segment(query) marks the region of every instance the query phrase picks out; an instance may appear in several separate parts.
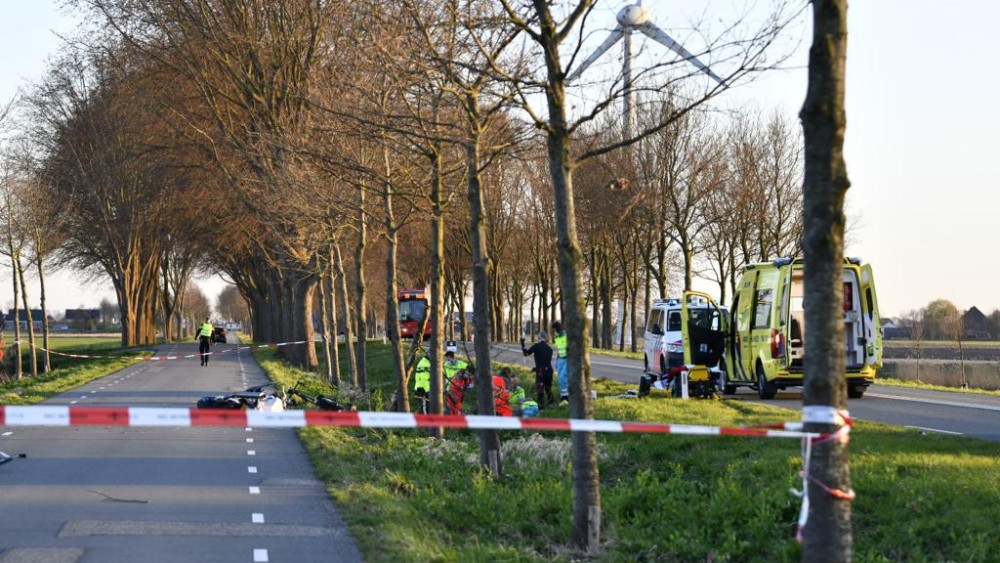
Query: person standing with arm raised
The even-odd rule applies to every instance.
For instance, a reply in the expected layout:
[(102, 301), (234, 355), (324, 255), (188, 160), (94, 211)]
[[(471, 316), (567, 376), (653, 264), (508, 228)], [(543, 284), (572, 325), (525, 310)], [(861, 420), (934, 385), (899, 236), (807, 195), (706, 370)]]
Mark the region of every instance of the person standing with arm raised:
[(538, 341), (529, 348), (525, 348), (525, 338), (521, 339), (522, 353), (526, 356), (533, 356), (535, 365), (536, 385), (536, 400), (540, 409), (555, 403), (552, 388), (553, 371), (552, 364), (553, 349), (547, 342), (547, 334), (543, 329), (538, 336)]

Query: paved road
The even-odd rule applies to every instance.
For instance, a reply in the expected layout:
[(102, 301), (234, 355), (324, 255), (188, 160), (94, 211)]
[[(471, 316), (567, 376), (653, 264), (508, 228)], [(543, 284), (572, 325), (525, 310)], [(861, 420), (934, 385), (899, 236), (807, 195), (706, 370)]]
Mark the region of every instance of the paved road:
[[(223, 562), (227, 563), (361, 561), (361, 556), (308, 460), (292, 429), (220, 428), (114, 428), (77, 426), (64, 428), (0, 427), (0, 450), (28, 455), (0, 466), (0, 563)], [(200, 367), (197, 359), (141, 363), (49, 400), (47, 404), (101, 406), (193, 406), (199, 397), (267, 382), (266, 378), (247, 351), (212, 357), (209, 367)], [(196, 343), (159, 348), (157, 355), (197, 353)], [(213, 351), (236, 347), (222, 344)]]
[[(966, 435), (1000, 442), (1000, 397), (958, 392), (936, 391), (902, 387), (876, 385), (869, 388), (863, 399), (850, 401), (848, 407), (852, 416), (860, 419), (918, 428), (926, 431)], [(632, 384), (637, 388), (642, 369), (642, 361), (592, 354), (591, 365), (594, 378), (605, 378)], [(740, 388), (737, 394), (726, 398), (763, 403), (793, 409), (801, 409), (802, 396), (800, 387), (780, 392), (774, 400), (761, 402), (756, 393), (748, 388)], [(494, 355), (496, 361), (529, 365), (517, 346), (496, 345)]]

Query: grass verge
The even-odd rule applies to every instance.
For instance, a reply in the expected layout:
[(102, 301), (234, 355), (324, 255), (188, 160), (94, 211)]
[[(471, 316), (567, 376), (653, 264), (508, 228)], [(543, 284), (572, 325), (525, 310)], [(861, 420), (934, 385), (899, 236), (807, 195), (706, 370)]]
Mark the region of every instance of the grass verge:
[[(51, 356), (52, 371), (33, 377), (24, 374), (21, 380), (10, 380), (0, 384), (0, 405), (29, 405), (43, 401), (51, 397), (122, 369), (136, 362), (136, 357), (142, 353), (134, 349), (126, 350), (120, 349), (120, 338), (96, 338), (84, 339), (80, 338), (55, 338), (50, 340), (50, 347), (54, 350), (71, 351), (78, 354), (111, 355), (116, 353), (127, 354), (119, 358), (79, 359), (55, 355)], [(24, 370), (28, 371), (29, 352), (22, 353)], [(7, 366), (10, 370), (10, 361), (8, 357)]]
[[(788, 489), (801, 486), (799, 442), (786, 439), (598, 434), (604, 543), (599, 554), (588, 556), (570, 550), (572, 491), (569, 436), (561, 433), (507, 432), (501, 434), (503, 477), (490, 480), (478, 470), (477, 436), (474, 432), (450, 431), (445, 440), (435, 440), (417, 431), (308, 428), (300, 434), (319, 476), (323, 478), (368, 561), (610, 561), (798, 561), (802, 553), (794, 538), (799, 502)], [(1000, 499), (1000, 444), (968, 438), (936, 435), (881, 424), (860, 422), (854, 428), (851, 452), (853, 487), (859, 493), (853, 507), (855, 561), (990, 561), (1000, 552), (994, 514)], [(646, 399), (609, 398), (624, 392), (625, 384), (597, 381), (596, 418), (728, 426), (798, 419), (792, 411), (734, 400), (680, 401), (658, 394)], [(373, 389), (367, 408), (381, 408), (391, 388), (391, 359), (386, 348), (370, 343), (369, 376)], [(255, 351), (265, 369), (277, 380), (288, 386), (304, 375), (275, 359), (272, 351)], [(567, 408), (545, 410), (545, 416), (566, 417)], [(522, 370), (521, 378), (527, 388), (533, 387), (529, 372)], [(322, 382), (310, 379), (313, 391), (323, 390)]]
[(961, 393), (985, 395), (1000, 396), (1000, 391), (971, 388), (964, 389), (950, 386), (935, 385), (917, 381), (878, 377), (876, 380), (876, 388), (881, 385), (914, 388), (943, 391), (954, 393)]

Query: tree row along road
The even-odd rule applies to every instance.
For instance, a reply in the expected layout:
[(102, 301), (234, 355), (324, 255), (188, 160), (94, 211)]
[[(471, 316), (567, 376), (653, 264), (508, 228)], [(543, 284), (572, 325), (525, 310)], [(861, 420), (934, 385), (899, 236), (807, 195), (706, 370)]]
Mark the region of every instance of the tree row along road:
[[(863, 399), (849, 401), (848, 406), (851, 416), (860, 419), (916, 428), (924, 431), (961, 434), (1000, 442), (1000, 397), (967, 393), (929, 390), (875, 384), (869, 389)], [(592, 377), (604, 378), (634, 385), (636, 389), (643, 369), (641, 360), (632, 360), (593, 353), (590, 356)], [(792, 388), (786, 391), (780, 391), (773, 401), (760, 401), (755, 391), (740, 387), (737, 394), (726, 399), (756, 402), (792, 409), (800, 409), (802, 405), (801, 388)], [(498, 344), (494, 348), (494, 361), (532, 366), (531, 358), (525, 358), (517, 345)]]
[[(330, 561), (333, 553), (339, 562), (363, 560), (321, 483), (317, 479), (293, 429), (224, 428), (72, 427), (3, 427), (0, 433), (0, 452), (27, 454), (0, 467), (0, 561), (103, 562), (115, 561), (178, 562)], [(192, 407), (201, 396), (239, 390), (268, 381), (261, 370), (246, 351), (212, 357), (209, 367), (200, 367), (198, 358), (138, 364), (45, 402), (50, 405), (103, 406)], [(196, 343), (161, 347), (156, 355), (196, 353)], [(235, 345), (219, 345), (216, 352)]]

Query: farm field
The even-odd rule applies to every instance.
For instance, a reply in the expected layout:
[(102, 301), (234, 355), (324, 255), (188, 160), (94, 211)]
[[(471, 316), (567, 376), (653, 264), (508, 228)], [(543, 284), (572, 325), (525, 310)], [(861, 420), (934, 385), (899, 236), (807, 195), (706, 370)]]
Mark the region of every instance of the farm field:
[(952, 341), (928, 341), (884, 340), (883, 358), (891, 359), (953, 360), (957, 361), (963, 358), (967, 361), (1000, 361), (1000, 341), (970, 341), (962, 342), (960, 348), (959, 343)]

